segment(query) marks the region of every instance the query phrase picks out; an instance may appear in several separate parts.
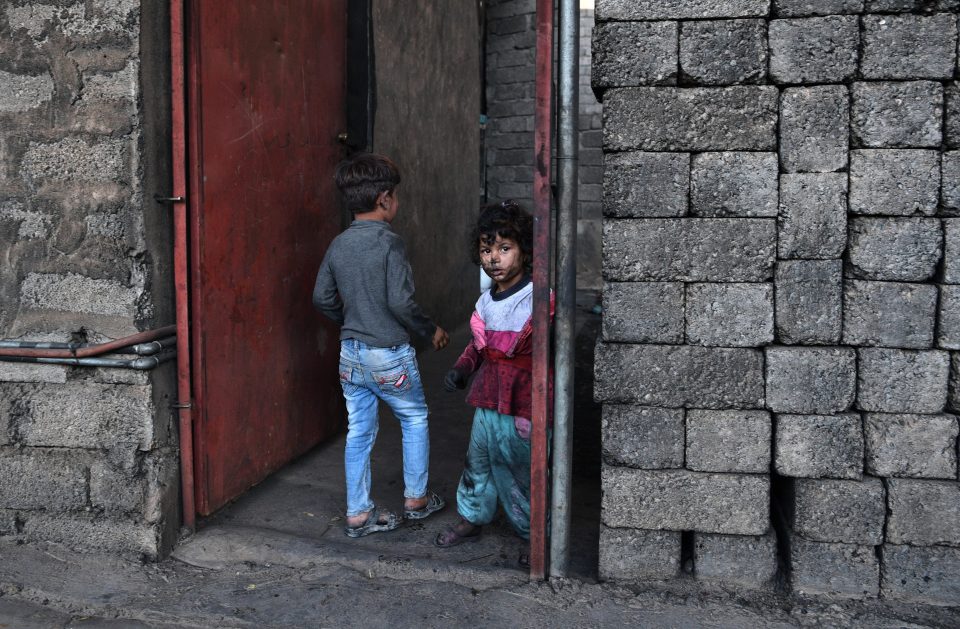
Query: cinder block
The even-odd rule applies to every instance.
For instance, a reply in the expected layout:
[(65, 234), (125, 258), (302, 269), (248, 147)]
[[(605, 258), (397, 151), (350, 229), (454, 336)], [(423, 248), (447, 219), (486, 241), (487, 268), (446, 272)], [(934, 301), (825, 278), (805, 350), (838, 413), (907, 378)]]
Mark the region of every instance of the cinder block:
[(151, 524), (164, 522), (168, 524), (172, 521), (179, 521), (180, 509), (180, 463), (177, 449), (170, 448), (162, 448), (149, 453), (144, 457), (142, 468), (145, 474), (146, 484), (146, 491), (141, 516), (143, 521)]
[(613, 22), (597, 24), (593, 32), (593, 66), (592, 85), (599, 89), (611, 87), (676, 84), (678, 57), (678, 27), (676, 22), (663, 21), (659, 22)]
[(785, 174), (780, 177), (780, 192), (778, 257), (782, 259), (833, 259), (841, 256), (847, 243), (847, 176), (839, 173)]
[(692, 159), (690, 198), (692, 215), (704, 217), (776, 217), (778, 210), (778, 162), (776, 153), (752, 152), (711, 152), (694, 155)]
[(106, 460), (93, 461), (90, 467), (90, 499), (92, 506), (111, 514), (118, 515), (131, 512), (142, 511), (145, 485), (144, 478), (139, 466), (139, 462), (126, 466)]
[(831, 16), (796, 19), (772, 20), (769, 25), (770, 69), (771, 78), (778, 83), (839, 83), (852, 77), (856, 70), (860, 34), (856, 16)]
[(75, 448), (112, 449), (123, 447), (134, 449), (150, 449), (153, 445), (153, 426), (154, 412), (150, 386), (124, 386), (102, 385), (86, 382), (78, 382), (61, 385), (0, 384), (0, 397), (10, 397), (18, 400), (16, 424), (20, 440), (24, 445)]
[(728, 586), (734, 585), (751, 589), (767, 589), (773, 586), (778, 567), (776, 534), (772, 528), (765, 536), (720, 535), (699, 533), (695, 535), (694, 556), (694, 571), (697, 579)]
[(941, 546), (933, 547), (921, 547), (906, 545), (884, 544), (882, 548), (881, 592), (885, 598), (934, 605), (955, 606), (960, 598), (960, 580), (956, 578), (960, 571), (960, 550)]
[(0, 449), (0, 478), (4, 479), (0, 486), (0, 507), (10, 509), (45, 509), (51, 511), (59, 511), (83, 508), (87, 502), (87, 466), (81, 453), (60, 449), (37, 449), (29, 448), (19, 452)]
[(604, 223), (603, 261), (604, 277), (609, 281), (753, 282), (761, 282), (772, 278), (776, 239), (776, 225), (773, 219), (607, 219)]
[(887, 541), (894, 544), (909, 544), (917, 546), (939, 545), (960, 546), (960, 484), (956, 481), (900, 479), (889, 479), (887, 483), (889, 516), (887, 524)]
[(16, 74), (0, 71), (0, 113), (29, 111), (38, 107), (52, 98), (54, 90), (54, 81), (50, 74), (46, 73), (38, 75), (26, 75)]
[(85, 182), (90, 183), (107, 182), (128, 183), (135, 172), (129, 162), (127, 139), (109, 139), (91, 144), (80, 138), (71, 137), (52, 143), (31, 143), (24, 155), (21, 163), (20, 176), (30, 182)]
[(944, 131), (946, 135), (946, 143), (949, 148), (960, 148), (960, 85), (956, 81), (946, 83), (945, 93), (946, 105), (946, 119)]
[(944, 250), (943, 281), (947, 284), (960, 284), (960, 219), (943, 219), (944, 237)]
[(785, 344), (821, 345), (838, 343), (841, 335), (842, 311), (842, 264), (841, 260), (809, 261), (798, 260), (777, 262), (775, 278), (776, 332), (778, 341)]
[(876, 348), (858, 349), (858, 407), (863, 411), (889, 413), (923, 413), (934, 414), (942, 412), (946, 403), (949, 366), (948, 352), (935, 350), (920, 351)]
[(938, 11), (956, 11), (959, 7), (956, 0), (866, 0), (866, 8), (867, 12), (907, 12), (916, 10), (927, 11), (935, 10)]
[(756, 16), (760, 17), (768, 15), (770, 0), (597, 0), (595, 8), (595, 16), (598, 21), (611, 20), (657, 20), (668, 19), (746, 17)]
[(701, 85), (724, 85), (761, 82), (765, 78), (767, 62), (767, 32), (766, 21), (759, 19), (741, 19), (736, 20), (702, 21), (684, 22), (681, 27), (680, 42), (680, 69), (685, 79)]
[(709, 474), (680, 470), (650, 471), (604, 466), (602, 470), (602, 522), (608, 526), (680, 531), (689, 530), (711, 533), (762, 535), (769, 530), (769, 477), (764, 475)]
[(791, 555), (791, 583), (793, 591), (802, 595), (820, 595), (834, 597), (859, 599), (877, 597), (879, 592), (879, 563), (873, 547), (853, 544), (828, 543), (808, 541), (798, 536), (793, 536), (790, 541)]
[(773, 86), (735, 86), (721, 88), (613, 88), (604, 93), (604, 148), (610, 151), (642, 150), (653, 151), (714, 151), (775, 150), (778, 113), (778, 91)]
[(764, 399), (763, 376), (763, 354), (757, 350), (742, 348), (709, 348), (693, 346), (598, 344), (596, 352), (594, 396), (598, 401), (634, 403), (675, 408), (684, 407), (713, 408), (762, 408)]
[(856, 217), (850, 220), (847, 275), (863, 279), (908, 282), (922, 282), (932, 278), (941, 259), (943, 234), (940, 220), (931, 218), (878, 218)]
[(826, 478), (859, 480), (862, 476), (864, 444), (860, 417), (855, 412), (841, 415), (777, 415), (774, 460), (777, 471), (784, 476), (807, 478)]
[(157, 559), (160, 548), (160, 533), (156, 526), (86, 514), (66, 515), (61, 514), (53, 515), (38, 512), (26, 514), (22, 529), (22, 537), (28, 541), (48, 541), (58, 543), (73, 549), (87, 551), (99, 551), (138, 556), (150, 560)]
[(602, 438), (604, 459), (611, 464), (647, 469), (682, 468), (684, 460), (684, 409), (670, 409), (631, 405), (604, 404), (602, 412)]
[(943, 86), (939, 83), (928, 81), (911, 81), (907, 82), (896, 82), (854, 83), (852, 90), (852, 131), (855, 145), (861, 147), (938, 148), (942, 139)]
[(867, 413), (864, 418), (864, 431), (866, 451), (865, 466), (867, 472), (878, 476), (953, 479), (957, 479), (957, 449), (958, 427), (957, 418), (952, 415), (881, 414)]
[(81, 96), (79, 103), (81, 107), (95, 105), (97, 101), (125, 100), (131, 103), (136, 99), (139, 92), (139, 62), (129, 59), (124, 67), (115, 71), (92, 70), (83, 72)]
[(852, 152), (850, 158), (850, 212), (857, 214), (867, 214), (911, 216), (918, 213), (930, 216), (936, 215), (940, 182), (940, 155), (938, 151), (901, 149), (865, 149)]
[(846, 168), (848, 162), (849, 140), (849, 89), (841, 84), (828, 86), (802, 87), (785, 89), (781, 95), (780, 146), (780, 158), (784, 172), (832, 172)]
[(0, 362), (0, 382), (41, 383), (57, 383), (61, 384), (66, 382), (66, 367), (58, 365), (47, 365), (27, 363)]
[(960, 352), (951, 352), (951, 355), (948, 394), (948, 409), (955, 411), (960, 411)]
[(942, 214), (949, 216), (960, 216), (960, 151), (950, 151), (942, 154), (941, 177), (942, 187), (941, 194)]
[(942, 285), (940, 289), (940, 299), (938, 315), (938, 346), (945, 349), (960, 349), (960, 285)]
[(927, 284), (913, 284), (890, 282), (870, 282), (850, 280), (844, 286), (843, 343), (848, 345), (893, 347), (913, 349), (925, 349), (933, 346), (935, 317), (937, 305), (937, 287)]
[(696, 345), (734, 347), (762, 346), (772, 342), (774, 324), (773, 283), (694, 283), (687, 285), (685, 304), (686, 338), (688, 343)]
[(681, 550), (680, 532), (668, 531), (657, 531), (623, 528), (611, 528), (601, 524), (599, 547), (599, 575), (601, 581), (664, 580), (678, 576)]
[(29, 273), (20, 286), (20, 306), (27, 309), (60, 311), (134, 318), (137, 312), (137, 301), (141, 295), (141, 290), (134, 287), (127, 287), (116, 281), (107, 279), (96, 279), (72, 273), (66, 275)]
[(650, 343), (682, 343), (684, 334), (684, 284), (677, 282), (639, 282), (635, 283), (608, 283), (603, 286), (603, 301), (604, 315), (602, 320), (603, 338), (607, 341)]
[(771, 458), (770, 446), (772, 429), (770, 415), (765, 411), (723, 410), (692, 410), (687, 411), (686, 430), (686, 467), (691, 470), (707, 472), (748, 473), (769, 473)]
[(5, 509), (0, 509), (0, 537), (15, 535), (17, 531), (17, 513), (15, 510)]
[(783, 413), (828, 414), (847, 410), (853, 403), (856, 384), (856, 354), (852, 348), (770, 347), (765, 349), (766, 359), (766, 387), (767, 407), (776, 412)]
[(943, 13), (929, 16), (911, 15), (898, 16), (882, 15), (866, 15), (862, 17), (863, 31), (863, 47), (860, 71), (863, 77), (873, 79), (949, 79), (953, 77), (956, 66), (957, 36), (957, 16)]
[(687, 215), (690, 175), (690, 155), (681, 153), (628, 152), (606, 155), (603, 179), (603, 210), (606, 217), (675, 217)]
[(795, 483), (795, 498), (793, 528), (796, 533), (811, 541), (872, 545), (882, 544), (886, 504), (884, 486), (879, 478), (865, 477), (861, 481), (851, 480), (820, 480), (798, 479)]
[(864, 0), (773, 0), (777, 15), (783, 17), (798, 17), (816, 15), (853, 14), (861, 12), (864, 7)]

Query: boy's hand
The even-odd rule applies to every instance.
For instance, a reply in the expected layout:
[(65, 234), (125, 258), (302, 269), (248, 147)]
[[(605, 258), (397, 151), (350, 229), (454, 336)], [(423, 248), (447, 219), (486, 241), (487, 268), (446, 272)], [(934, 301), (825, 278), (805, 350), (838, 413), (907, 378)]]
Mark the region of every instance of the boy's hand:
[(449, 341), (448, 333), (440, 327), (438, 325), (432, 338), (432, 343), (435, 349), (439, 351), (448, 345)]
[(464, 389), (466, 386), (466, 379), (462, 373), (455, 369), (450, 369), (444, 377), (444, 389), (452, 393), (458, 389)]

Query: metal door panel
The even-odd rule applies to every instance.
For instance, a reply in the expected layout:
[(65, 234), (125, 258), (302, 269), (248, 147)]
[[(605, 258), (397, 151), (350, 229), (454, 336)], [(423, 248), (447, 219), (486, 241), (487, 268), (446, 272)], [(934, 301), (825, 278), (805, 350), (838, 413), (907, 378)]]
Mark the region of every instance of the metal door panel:
[(336, 431), (343, 421), (343, 406), (337, 376), (338, 330), (313, 312), (310, 298), (315, 274), (326, 247), (340, 229), (340, 215), (331, 173), (341, 154), (336, 135), (344, 129), (346, 0), (246, 0), (242, 2), (194, 2), (189, 5), (190, 138), (193, 367), (196, 411), (195, 448), (197, 511), (207, 515)]

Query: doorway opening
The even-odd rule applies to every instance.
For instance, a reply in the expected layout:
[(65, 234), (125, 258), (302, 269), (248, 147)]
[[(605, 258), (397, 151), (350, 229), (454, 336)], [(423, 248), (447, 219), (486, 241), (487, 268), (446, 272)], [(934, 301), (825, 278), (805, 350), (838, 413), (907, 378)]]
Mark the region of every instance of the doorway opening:
[[(517, 557), (525, 545), (502, 519), (488, 528), (480, 542), (444, 551), (433, 547), (434, 536), (456, 518), (455, 496), (474, 413), (460, 395), (443, 392), (441, 379), (468, 341), (467, 320), (480, 290), (477, 269), (471, 265), (466, 236), (483, 196), (493, 201), (489, 183), (497, 172), (487, 161), (515, 162), (509, 174), (515, 179), (533, 158), (532, 143), (501, 151), (510, 124), (520, 124), (526, 110), (519, 103), (501, 133), (491, 133), (490, 110), (497, 102), (530, 100), (521, 84), (527, 66), (507, 59), (523, 57), (522, 34), (508, 48), (494, 51), (505, 60), (490, 68), (491, 47), (508, 45), (497, 38), (515, 35), (508, 20), (532, 27), (532, 15), (505, 15), (514, 2), (480, 2), (459, 11), (392, 0), (303, 2), (254, 2), (239, 7), (187, 2), (191, 245), (191, 323), (197, 511), (202, 532), (214, 531), (240, 548), (244, 540), (275, 548), (301, 542), (332, 550), (442, 561), (480, 568), (517, 568)], [(345, 224), (332, 184), (332, 168), (350, 149), (365, 148), (391, 156), (401, 168), (403, 207), (392, 228), (402, 236), (417, 280), (417, 301), (439, 325), (453, 332), (450, 347), (439, 353), (419, 345), (418, 357), (431, 412), (431, 487), (448, 501), (445, 512), (390, 533), (349, 541), (343, 534), (343, 403), (337, 379), (338, 330), (311, 310), (312, 282), (327, 245)], [(592, 350), (598, 326), (591, 293), (585, 293), (578, 338), (577, 398), (571, 567), (577, 576), (595, 576), (599, 514), (599, 413), (592, 403)], [(373, 501), (398, 511), (403, 496), (400, 429), (389, 410), (381, 404), (381, 428), (373, 456)], [(517, 80), (511, 90), (484, 82), (495, 72), (514, 67)], [(189, 561), (189, 542), (175, 554)], [(356, 76), (367, 82), (367, 91), (357, 88)], [(486, 175), (478, 195), (478, 174)]]

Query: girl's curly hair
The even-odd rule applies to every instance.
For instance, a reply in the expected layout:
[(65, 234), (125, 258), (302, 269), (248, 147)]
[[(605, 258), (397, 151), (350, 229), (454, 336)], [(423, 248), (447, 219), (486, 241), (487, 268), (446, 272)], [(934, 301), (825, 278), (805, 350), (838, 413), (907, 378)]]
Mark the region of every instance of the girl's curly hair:
[(518, 243), (521, 250), (524, 268), (528, 272), (532, 271), (533, 250), (533, 218), (518, 202), (507, 200), (500, 203), (490, 204), (483, 207), (470, 237), (471, 258), (474, 264), (481, 265), (479, 253), (480, 244), (492, 244), (498, 237), (511, 239)]

